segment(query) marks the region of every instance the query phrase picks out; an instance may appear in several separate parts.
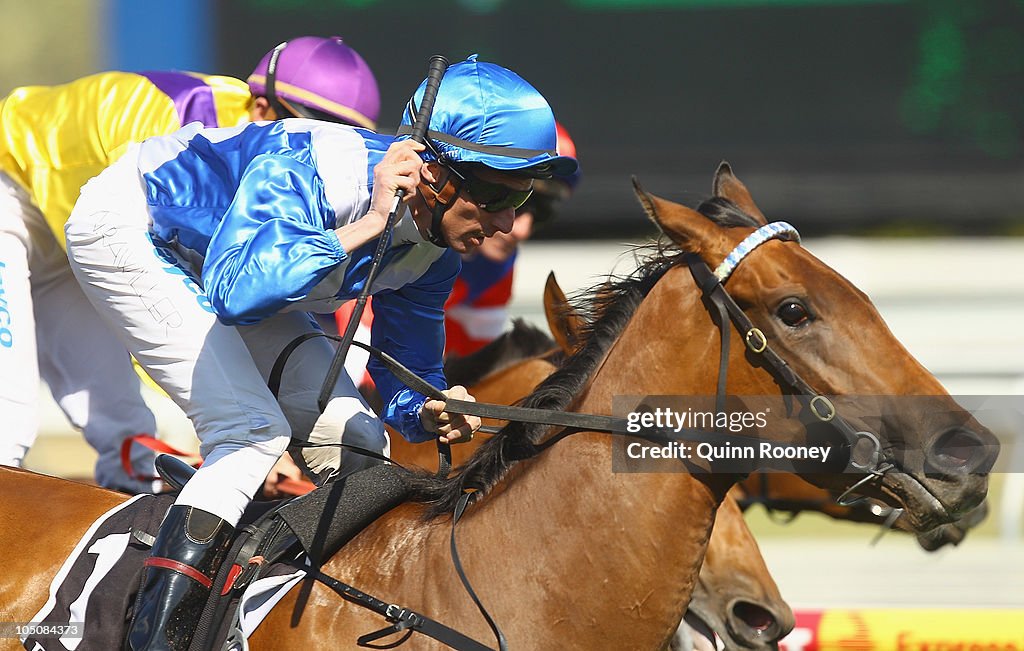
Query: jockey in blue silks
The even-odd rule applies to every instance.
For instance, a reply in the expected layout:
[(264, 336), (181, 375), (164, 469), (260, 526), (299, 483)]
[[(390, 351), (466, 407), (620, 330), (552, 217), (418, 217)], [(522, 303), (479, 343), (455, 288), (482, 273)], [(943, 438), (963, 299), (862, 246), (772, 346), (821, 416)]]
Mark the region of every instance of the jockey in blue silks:
[[(300, 118), (210, 130), (192, 124), (173, 134), (144, 141), (85, 186), (66, 227), (69, 259), (85, 293), (148, 373), (189, 416), (200, 439), (204, 462), (170, 508), (153, 547), (126, 643), (132, 649), (185, 648), (243, 510), (291, 439), (315, 443), (343, 442), (387, 454), (389, 445), (382, 421), (368, 408), (345, 373), (341, 375), (322, 414), (315, 401), (334, 351), (324, 339), (308, 340), (291, 357), (276, 400), (265, 384), (273, 362), (289, 341), (316, 328), (307, 311), (328, 312), (360, 293), (397, 190), (405, 190), (404, 203), (373, 288), (375, 315), (371, 342), (435, 385), (446, 387), (442, 372), (443, 308), (460, 268), (460, 255), (475, 250), (488, 236), (511, 229), (516, 209), (529, 197), (534, 179), (573, 173), (576, 159), (557, 155), (555, 121), (543, 96), (514, 72), (473, 58), (451, 66), (440, 85), (425, 147), (403, 136), (385, 136), (357, 128)], [(447, 414), (444, 405), (404, 386), (382, 367), (370, 368), (385, 403), (382, 419), (411, 441), (468, 437), (480, 425), (479, 418)], [(320, 482), (374, 463), (335, 447), (301, 448), (300, 464)], [(425, 89), (423, 82), (408, 105), (404, 124), (409, 125)], [(467, 399), (464, 387), (451, 387), (446, 395)]]

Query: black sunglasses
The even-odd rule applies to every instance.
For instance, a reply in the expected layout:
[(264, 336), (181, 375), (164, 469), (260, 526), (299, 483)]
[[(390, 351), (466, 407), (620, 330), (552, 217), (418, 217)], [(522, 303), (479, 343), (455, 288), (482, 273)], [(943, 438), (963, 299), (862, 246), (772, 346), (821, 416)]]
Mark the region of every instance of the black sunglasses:
[(486, 212), (495, 213), (508, 209), (518, 209), (528, 200), (533, 192), (533, 188), (525, 190), (517, 190), (504, 185), (483, 180), (476, 176), (466, 168), (458, 168), (451, 163), (443, 164), (460, 182), (459, 191), (465, 191), (470, 198), (481, 208)]

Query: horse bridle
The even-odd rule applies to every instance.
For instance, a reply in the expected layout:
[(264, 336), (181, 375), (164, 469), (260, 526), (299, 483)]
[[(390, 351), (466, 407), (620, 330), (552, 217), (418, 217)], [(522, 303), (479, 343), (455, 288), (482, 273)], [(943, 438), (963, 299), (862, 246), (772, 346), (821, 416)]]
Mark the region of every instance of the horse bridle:
[(817, 420), (834, 428), (846, 441), (850, 448), (850, 458), (846, 469), (866, 474), (835, 499), (841, 506), (851, 506), (864, 498), (846, 499), (856, 490), (896, 468), (895, 462), (883, 455), (879, 438), (872, 433), (854, 428), (837, 410), (829, 398), (815, 390), (772, 349), (764, 332), (756, 326), (725, 289), (724, 284), (742, 260), (759, 246), (773, 239), (800, 241), (799, 232), (787, 222), (772, 222), (759, 228), (737, 245), (714, 271), (697, 254), (687, 253), (684, 258), (702, 294), (720, 314), (721, 350), (718, 383), (716, 395), (720, 406), (725, 396), (730, 338), (724, 319), (729, 319), (741, 335), (748, 351), (759, 356), (784, 388), (788, 388)]

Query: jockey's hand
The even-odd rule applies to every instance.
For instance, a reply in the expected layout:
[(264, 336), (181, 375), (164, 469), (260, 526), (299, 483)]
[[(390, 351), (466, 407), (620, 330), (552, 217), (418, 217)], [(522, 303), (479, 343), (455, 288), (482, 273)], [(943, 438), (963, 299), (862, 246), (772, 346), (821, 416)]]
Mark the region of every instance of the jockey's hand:
[(416, 189), (421, 179), (420, 174), (424, 162), (418, 152), (423, 151), (426, 145), (407, 139), (390, 145), (383, 158), (374, 168), (373, 173), (374, 177), (370, 208), (365, 218), (379, 219), (382, 230), (393, 204), (396, 191), (401, 188), (405, 193), (404, 200), (409, 201), (416, 193)]
[(301, 470), (293, 461), (290, 455), (286, 452), (280, 458), (273, 467), (265, 480), (263, 487), (263, 494), (268, 499), (279, 499), (291, 495), (281, 491), (278, 486), (282, 480), (288, 479), (299, 481), (303, 480), (303, 474)]
[(365, 216), (334, 230), (344, 251), (351, 251), (379, 237), (383, 232), (398, 189), (404, 190), (406, 201), (415, 196), (417, 187), (421, 178), (420, 174), (424, 164), (418, 153), (424, 149), (424, 145), (411, 140), (404, 140), (391, 145), (380, 162), (374, 168), (373, 187), (369, 209)]
[[(440, 400), (428, 400), (424, 405), (420, 413), (420, 419), (425, 430), (435, 430), (441, 443), (462, 443), (472, 440), (473, 433), (482, 426), (481, 419), (476, 416), (456, 414), (450, 414), (444, 410), (446, 403)], [(463, 386), (457, 385), (443, 392), (446, 397), (467, 401), (476, 401)]]

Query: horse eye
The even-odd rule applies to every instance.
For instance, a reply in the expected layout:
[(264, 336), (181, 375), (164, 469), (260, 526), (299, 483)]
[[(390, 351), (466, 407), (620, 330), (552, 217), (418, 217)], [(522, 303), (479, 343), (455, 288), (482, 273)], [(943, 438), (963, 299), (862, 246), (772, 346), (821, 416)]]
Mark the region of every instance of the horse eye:
[(809, 311), (803, 303), (795, 299), (787, 299), (777, 309), (776, 314), (782, 322), (791, 327), (795, 327), (805, 325), (810, 322), (811, 318)]

